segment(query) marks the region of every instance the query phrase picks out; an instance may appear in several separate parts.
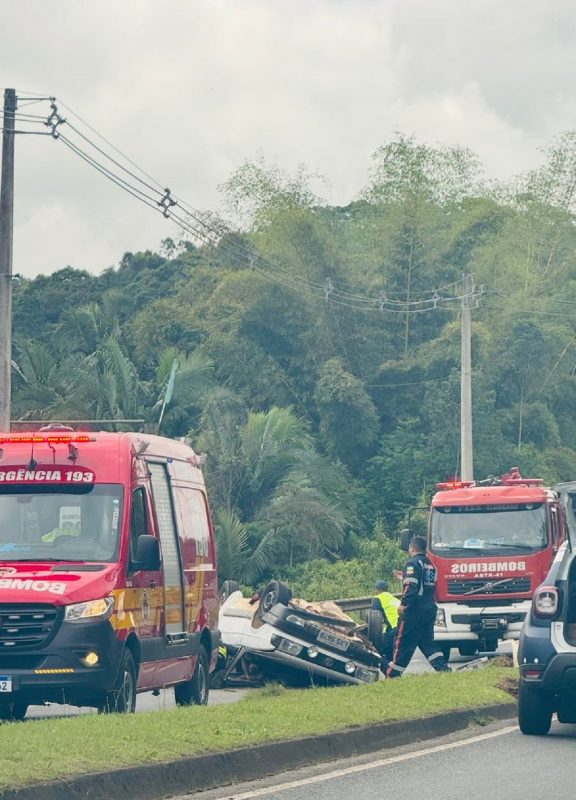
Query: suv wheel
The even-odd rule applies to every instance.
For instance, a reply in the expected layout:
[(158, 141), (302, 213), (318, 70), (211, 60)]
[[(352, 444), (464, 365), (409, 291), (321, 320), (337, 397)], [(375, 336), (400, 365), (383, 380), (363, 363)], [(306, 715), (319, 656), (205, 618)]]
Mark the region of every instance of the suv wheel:
[(552, 714), (552, 707), (551, 700), (545, 692), (526, 685), (524, 681), (520, 680), (519, 703), (519, 726), (522, 733), (526, 735), (543, 735), (547, 734), (551, 726)]

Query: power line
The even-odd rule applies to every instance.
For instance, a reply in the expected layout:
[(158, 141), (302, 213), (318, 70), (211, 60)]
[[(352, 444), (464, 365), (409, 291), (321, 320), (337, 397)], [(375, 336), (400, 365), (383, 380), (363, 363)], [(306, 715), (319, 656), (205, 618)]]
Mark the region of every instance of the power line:
[[(226, 255), (243, 268), (247, 267), (286, 288), (317, 299), (323, 299), (328, 303), (355, 310), (385, 312), (405, 317), (434, 310), (454, 311), (453, 303), (461, 303), (462, 295), (441, 296), (438, 289), (416, 291), (409, 293), (379, 291), (377, 297), (358, 294), (337, 287), (329, 277), (322, 285), (301, 276), (290, 275), (262, 256), (236, 242), (223, 240), (226, 235), (233, 233), (226, 224), (194, 209), (157, 181), (64, 103), (57, 102), (150, 181), (145, 180), (108, 153), (74, 125), (60, 115), (55, 97), (49, 97), (51, 113), (47, 119), (34, 115), (22, 114), (23, 121), (40, 122), (51, 129), (48, 135), (60, 141), (79, 157), (105, 177), (136, 199), (179, 224), (182, 230), (198, 241), (212, 247), (221, 246)], [(89, 153), (59, 129), (65, 125), (111, 164), (124, 173), (124, 177), (112, 168), (106, 165), (96, 156)], [(481, 286), (478, 292), (475, 287), (472, 295), (477, 301), (484, 290)], [(462, 281), (455, 281), (443, 288), (458, 286)], [(410, 299), (424, 294), (431, 295), (422, 299)], [(399, 294), (405, 294), (406, 299), (396, 299)], [(174, 208), (181, 207), (185, 217)], [(134, 181), (148, 190), (144, 192)]]

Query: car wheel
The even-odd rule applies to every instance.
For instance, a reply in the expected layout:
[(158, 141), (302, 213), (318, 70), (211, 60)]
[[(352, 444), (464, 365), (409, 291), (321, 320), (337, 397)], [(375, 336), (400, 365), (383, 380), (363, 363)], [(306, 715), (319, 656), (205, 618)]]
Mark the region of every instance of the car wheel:
[(22, 701), (14, 700), (7, 701), (3, 700), (0, 704), (0, 720), (7, 721), (20, 721), (24, 719), (28, 709), (28, 704)]
[(374, 646), (376, 650), (380, 653), (382, 649), (383, 641), (383, 628), (384, 620), (382, 612), (375, 610), (369, 610), (367, 617), (367, 631), (366, 636)]
[(292, 592), (288, 585), (280, 581), (271, 581), (265, 588), (261, 595), (258, 610), (258, 614), (262, 620), (264, 616), (276, 604), (288, 605), (292, 597)]
[(137, 674), (134, 659), (130, 650), (126, 647), (122, 660), (117, 680), (116, 685), (107, 695), (104, 701), (98, 708), (98, 713), (134, 713), (136, 705), (136, 696)]
[(227, 580), (222, 583), (220, 590), (219, 599), (220, 608), (228, 598), (232, 594), (240, 589), (240, 585), (237, 581), (231, 580)]
[(198, 657), (194, 673), (191, 679), (174, 687), (175, 699), (176, 703), (181, 706), (200, 705), (207, 705), (209, 696), (209, 676), (208, 657), (205, 648), (201, 647)]
[(543, 735), (547, 734), (551, 726), (552, 714), (552, 706), (550, 698), (542, 691), (526, 685), (524, 681), (520, 681), (518, 718), (519, 720), (519, 726), (522, 733), (526, 735)]

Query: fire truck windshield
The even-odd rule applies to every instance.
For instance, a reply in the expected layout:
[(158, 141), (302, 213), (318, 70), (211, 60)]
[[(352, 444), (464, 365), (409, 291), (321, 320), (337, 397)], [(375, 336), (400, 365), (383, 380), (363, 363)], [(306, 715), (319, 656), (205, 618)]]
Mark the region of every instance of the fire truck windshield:
[(93, 484), (86, 486), (11, 486), (5, 485), (0, 487), (0, 562), (13, 561), (114, 561), (117, 555), (122, 512), (123, 491), (121, 485)]
[(541, 549), (547, 546), (549, 538), (545, 503), (533, 504), (434, 507), (432, 511), (431, 524), (431, 549), (439, 554), (449, 550), (471, 551), (485, 551), (494, 555), (516, 549), (527, 551)]

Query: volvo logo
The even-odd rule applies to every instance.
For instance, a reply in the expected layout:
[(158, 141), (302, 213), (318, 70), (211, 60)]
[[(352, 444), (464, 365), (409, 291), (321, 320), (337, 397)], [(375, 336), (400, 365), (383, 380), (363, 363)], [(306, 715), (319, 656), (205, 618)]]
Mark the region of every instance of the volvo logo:
[(494, 585), (493, 582), (487, 582), (484, 588), (487, 593), (493, 593), (494, 589)]

